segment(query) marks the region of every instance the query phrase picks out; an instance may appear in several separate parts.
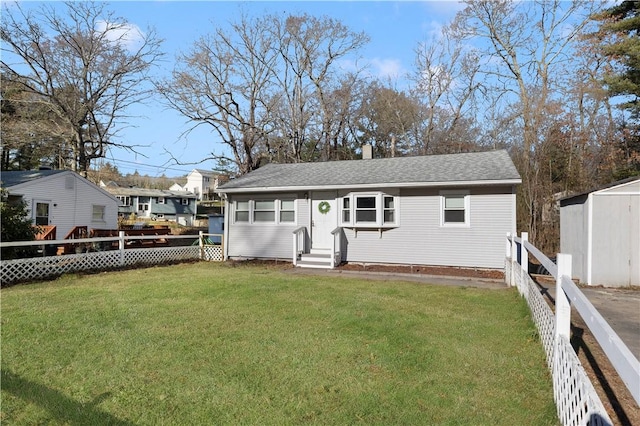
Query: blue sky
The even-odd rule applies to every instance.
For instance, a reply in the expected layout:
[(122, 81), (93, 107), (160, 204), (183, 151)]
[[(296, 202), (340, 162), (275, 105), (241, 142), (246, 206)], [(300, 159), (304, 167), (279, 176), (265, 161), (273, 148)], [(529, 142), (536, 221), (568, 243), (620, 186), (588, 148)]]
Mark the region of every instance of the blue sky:
[[(462, 6), (455, 1), (320, 1), (280, 1), (274, 2), (196, 1), (192, 2), (176, 1), (119, 1), (109, 3), (109, 9), (144, 32), (149, 26), (155, 28), (159, 37), (165, 40), (162, 48), (167, 57), (155, 73), (168, 76), (172, 69), (175, 56), (179, 51), (188, 49), (200, 36), (214, 32), (214, 25), (224, 26), (231, 21), (237, 21), (240, 13), (243, 9), (254, 15), (270, 13), (307, 13), (314, 16), (327, 16), (339, 20), (353, 31), (366, 33), (372, 39), (361, 53), (365, 61), (371, 64), (372, 73), (382, 77), (400, 78), (413, 68), (414, 50), (418, 43), (431, 37), (440, 26), (450, 21)], [(156, 99), (145, 105), (141, 105), (128, 111), (130, 115), (137, 116), (129, 119), (130, 126), (119, 133), (118, 143), (138, 145), (139, 155), (120, 150), (110, 152), (106, 160), (116, 165), (123, 174), (130, 173), (137, 169), (140, 174), (175, 176), (183, 175), (194, 168), (213, 169), (216, 164), (211, 160), (199, 164), (175, 165), (167, 151), (184, 163), (198, 163), (213, 151), (220, 152), (222, 148), (217, 141), (214, 133), (204, 128), (185, 137), (180, 137), (190, 126), (181, 115), (165, 108)], [(37, 2), (28, 2), (27, 7), (38, 6)]]

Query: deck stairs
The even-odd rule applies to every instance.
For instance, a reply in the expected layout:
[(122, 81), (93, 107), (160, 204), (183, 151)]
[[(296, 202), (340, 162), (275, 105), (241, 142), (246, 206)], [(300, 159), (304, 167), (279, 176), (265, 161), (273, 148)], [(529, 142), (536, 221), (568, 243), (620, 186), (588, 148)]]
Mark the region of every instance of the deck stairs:
[(300, 260), (297, 261), (297, 266), (303, 268), (313, 268), (328, 269), (332, 269), (331, 262), (331, 249), (311, 249), (309, 253), (302, 254)]

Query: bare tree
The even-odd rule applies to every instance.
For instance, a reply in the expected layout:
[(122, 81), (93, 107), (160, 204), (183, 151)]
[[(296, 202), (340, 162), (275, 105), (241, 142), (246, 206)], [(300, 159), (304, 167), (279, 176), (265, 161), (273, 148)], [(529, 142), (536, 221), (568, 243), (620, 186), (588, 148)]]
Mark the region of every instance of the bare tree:
[(353, 110), (349, 101), (355, 99), (352, 90), (359, 81), (359, 70), (345, 76), (339, 70), (339, 61), (355, 53), (370, 40), (364, 33), (354, 33), (339, 21), (327, 17), (318, 18), (307, 15), (286, 17), (282, 22), (276, 17), (273, 25), (277, 39), (281, 41), (279, 47), (283, 68), (278, 74), (283, 93), (285, 93), (290, 116), (284, 119), (292, 125), (290, 133), (296, 135), (293, 153), (294, 160), (299, 162), (303, 157), (301, 151), (304, 147), (308, 152), (304, 155), (305, 159), (334, 159), (339, 151), (338, 142), (348, 119), (342, 113)]
[(269, 34), (267, 19), (250, 20), (244, 14), (239, 22), (231, 24), (230, 32), (218, 28), (214, 35), (204, 36), (196, 42), (190, 51), (179, 56), (172, 80), (160, 82), (157, 86), (169, 105), (193, 123), (190, 131), (201, 125), (209, 125), (231, 153), (231, 157), (224, 153), (212, 154), (214, 158), (235, 164), (240, 175), (258, 168), (268, 147), (268, 136), (273, 130), (273, 111), (280, 95), (274, 90), (273, 73), (277, 57), (276, 42)]
[(160, 41), (150, 29), (145, 35), (132, 25), (108, 12), (102, 2), (67, 2), (61, 12), (52, 5), (45, 5), (33, 12), (24, 10), (19, 3), (5, 9), (0, 32), (3, 44), (2, 72), (21, 84), (25, 91), (32, 93), (48, 103), (48, 107), (56, 116), (63, 128), (61, 133), (69, 136), (73, 155), (71, 168), (86, 175), (91, 160), (104, 157), (108, 148), (115, 146), (133, 150), (132, 146), (119, 144), (114, 141), (119, 126), (126, 124), (126, 108), (141, 101), (151, 94), (151, 86), (146, 84), (148, 72), (160, 55)]
[(419, 125), (418, 121), (423, 118), (420, 111), (422, 107), (418, 100), (402, 92), (374, 81), (365, 89), (360, 108), (360, 130), (362, 140), (374, 147), (374, 155), (381, 157), (390, 157), (401, 156), (413, 151), (412, 147), (411, 134), (412, 129)]
[(448, 27), (444, 27), (436, 37), (420, 43), (415, 50), (415, 72), (410, 78), (413, 83), (412, 93), (414, 97), (420, 101), (423, 106), (420, 126), (416, 128), (416, 150), (423, 154), (461, 152), (469, 147), (469, 140), (464, 142), (459, 138), (469, 139), (460, 132), (461, 124), (468, 124), (475, 114), (475, 101), (477, 94), (482, 88), (478, 78), (481, 66), (475, 51), (467, 49), (457, 34)]
[(493, 98), (490, 102), (495, 106), (501, 105), (505, 115), (510, 115), (521, 128), (521, 143), (517, 146), (516, 159), (523, 177), (520, 219), (525, 218), (522, 227), (528, 230), (533, 241), (537, 239), (543, 205), (549, 201), (549, 195), (542, 192), (543, 185), (539, 185), (540, 167), (533, 153), (541, 146), (545, 136), (545, 121), (552, 119), (557, 112), (554, 106), (561, 96), (573, 69), (573, 56), (576, 39), (589, 20), (589, 16), (597, 7), (595, 2), (578, 0), (569, 2), (544, 0), (527, 2), (471, 0), (465, 2), (467, 7), (457, 15), (452, 27), (458, 37), (476, 42), (477, 55), (482, 61), (481, 72), (485, 75), (486, 93)]
[(192, 123), (190, 131), (202, 125), (210, 126), (228, 152), (212, 153), (213, 158), (235, 165), (239, 174), (248, 173), (267, 161), (296, 162), (332, 157), (332, 152), (323, 156), (323, 149), (334, 146), (345, 128), (337, 114), (349, 110), (344, 103), (353, 98), (347, 89), (354, 80), (337, 72), (337, 61), (358, 48), (365, 39), (363, 35), (354, 35), (337, 21), (308, 17), (268, 15), (261, 18), (250, 18), (244, 13), (239, 21), (231, 24), (227, 30), (218, 27), (213, 35), (206, 36), (197, 41), (189, 52), (180, 55), (171, 80), (158, 82), (157, 87), (172, 108), (178, 111)]
[(2, 82), (0, 86), (1, 95), (0, 136), (0, 148), (3, 156), (0, 165), (1, 170), (28, 170), (44, 166), (51, 166), (57, 168), (64, 168), (65, 162), (69, 155), (69, 148), (67, 143), (70, 134), (65, 134), (64, 127), (56, 115), (52, 112), (48, 102), (40, 96), (24, 90), (24, 85), (7, 78), (3, 72), (1, 76)]

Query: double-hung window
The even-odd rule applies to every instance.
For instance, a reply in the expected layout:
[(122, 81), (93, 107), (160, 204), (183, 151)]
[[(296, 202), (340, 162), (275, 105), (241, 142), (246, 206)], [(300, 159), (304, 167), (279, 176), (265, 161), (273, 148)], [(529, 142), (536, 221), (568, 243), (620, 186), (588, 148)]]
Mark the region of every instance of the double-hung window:
[(377, 215), (377, 198), (379, 197), (369, 195), (365, 196), (354, 196), (355, 200), (355, 224), (378, 224)]
[(92, 222), (104, 222), (105, 220), (105, 214), (106, 206), (102, 205), (92, 205)]
[(351, 193), (341, 199), (341, 210), (340, 221), (342, 226), (350, 227), (375, 228), (393, 227), (397, 226), (397, 197), (381, 192), (375, 193)]
[(240, 200), (234, 201), (233, 206), (234, 211), (233, 216), (235, 223), (258, 224), (293, 224), (296, 222), (295, 199), (291, 198), (262, 199)]
[(468, 192), (458, 191), (453, 191), (449, 192), (441, 192), (441, 226), (469, 226), (469, 196)]
[(295, 200), (280, 200), (279, 217), (279, 223), (291, 223), (295, 222)]
[(253, 222), (275, 222), (275, 200), (254, 200)]
[(235, 201), (235, 222), (249, 222), (249, 201)]
[(351, 207), (350, 209), (351, 202), (351, 198), (347, 196), (347, 197), (342, 198), (341, 215), (341, 220), (343, 224), (349, 224), (351, 221)]

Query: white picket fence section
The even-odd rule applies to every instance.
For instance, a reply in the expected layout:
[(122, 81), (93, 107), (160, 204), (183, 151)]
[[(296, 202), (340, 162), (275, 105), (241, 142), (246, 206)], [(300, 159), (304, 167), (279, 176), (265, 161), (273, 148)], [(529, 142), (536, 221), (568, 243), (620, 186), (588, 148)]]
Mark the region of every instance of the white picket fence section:
[[(147, 240), (158, 239), (158, 236), (139, 236), (129, 237), (120, 232), (118, 237), (106, 237), (66, 240), (58, 240), (0, 243), (0, 247), (33, 246), (73, 244), (80, 248), (95, 247), (103, 247), (117, 240), (118, 244), (118, 250), (91, 251), (76, 254), (5, 260), (0, 261), (0, 275), (2, 284), (7, 285), (13, 283), (54, 277), (67, 273), (86, 271), (98, 271), (130, 267), (137, 265), (152, 265), (194, 260), (223, 261), (223, 244), (222, 235), (216, 234), (206, 234), (201, 232), (197, 235), (162, 235), (162, 239), (186, 241), (186, 245), (163, 247), (135, 248), (126, 248), (128, 240)], [(221, 244), (209, 244), (209, 237), (220, 237)]]
[[(522, 239), (507, 233), (505, 272), (505, 279), (508, 285), (517, 287), (520, 293), (528, 303), (546, 353), (547, 363), (552, 373), (554, 393), (558, 416), (563, 425), (611, 425), (612, 422), (570, 343), (570, 317), (572, 304), (583, 319), (637, 402), (640, 398), (640, 363), (579, 289), (571, 279), (571, 255), (559, 254), (556, 265), (535, 247), (529, 243), (527, 233), (522, 233)], [(537, 259), (556, 280), (555, 314), (545, 300), (539, 288), (528, 273), (529, 253)]]

